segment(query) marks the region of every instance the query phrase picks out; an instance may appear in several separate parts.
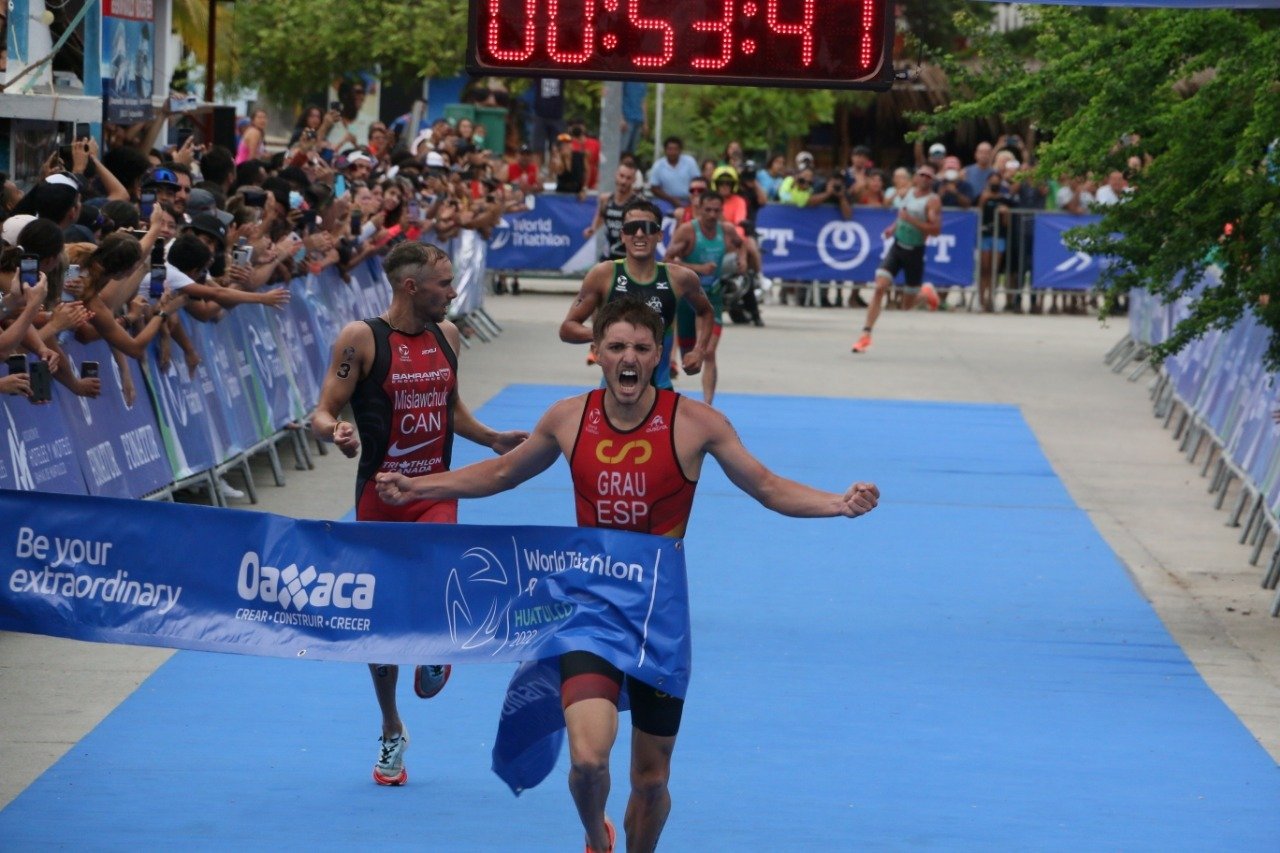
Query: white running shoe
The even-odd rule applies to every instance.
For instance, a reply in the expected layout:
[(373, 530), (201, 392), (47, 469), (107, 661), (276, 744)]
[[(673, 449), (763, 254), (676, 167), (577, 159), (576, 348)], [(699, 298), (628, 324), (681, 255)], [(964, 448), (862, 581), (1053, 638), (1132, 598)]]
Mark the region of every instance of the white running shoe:
[(373, 769), (373, 778), (377, 784), (387, 786), (401, 786), (407, 781), (407, 771), (404, 766), (403, 757), (409, 742), (407, 731), (403, 731), (399, 734), (388, 739), (384, 737), (379, 738), (380, 747), (378, 760)]
[(230, 485), (225, 478), (220, 476), (218, 479), (218, 485), (219, 491), (223, 498), (230, 499), (242, 499), (246, 497), (245, 492)]

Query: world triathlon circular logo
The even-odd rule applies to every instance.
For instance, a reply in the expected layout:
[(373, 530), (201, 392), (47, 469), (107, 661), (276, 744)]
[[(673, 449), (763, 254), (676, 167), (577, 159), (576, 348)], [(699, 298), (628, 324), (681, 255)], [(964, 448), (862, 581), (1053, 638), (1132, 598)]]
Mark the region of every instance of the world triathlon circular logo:
[(860, 223), (848, 221), (833, 221), (824, 226), (819, 233), (817, 240), (817, 249), (822, 262), (833, 269), (844, 271), (855, 268), (865, 261), (871, 249), (871, 242), (868, 234)]

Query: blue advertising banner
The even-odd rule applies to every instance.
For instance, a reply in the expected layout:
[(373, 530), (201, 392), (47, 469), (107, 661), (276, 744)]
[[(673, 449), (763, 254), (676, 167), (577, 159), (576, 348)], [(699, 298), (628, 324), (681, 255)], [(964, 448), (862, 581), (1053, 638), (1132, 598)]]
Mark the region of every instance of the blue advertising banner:
[(86, 362), (98, 363), (101, 391), (97, 398), (79, 397), (59, 385), (53, 395), (62, 408), (89, 494), (125, 498), (140, 498), (172, 482), (173, 473), (163, 450), (163, 444), (153, 409), (147, 402), (141, 371), (133, 359), (125, 359), (135, 389), (142, 391), (141, 399), (135, 398), (132, 403), (126, 401), (120, 371), (109, 345), (100, 339), (84, 345), (65, 333), (59, 342), (74, 371), (79, 373)]
[(153, 344), (148, 350), (143, 367), (157, 420), (175, 480), (179, 480), (207, 470), (222, 461), (222, 447), (209, 415), (207, 397), (201, 383), (191, 376), (180, 348), (172, 346), (168, 365), (162, 370), (158, 365), (156, 354), (157, 345)]
[(281, 429), (296, 417), (291, 381), (285, 354), (280, 347), (272, 322), (266, 315), (267, 309), (259, 305), (243, 305), (237, 307), (223, 323), (234, 323), (241, 352), (246, 356), (251, 367), (255, 399), (259, 407), (260, 422), (264, 433), (269, 434)]
[(232, 327), (225, 323), (205, 323), (190, 321), (184, 317), (183, 323), (203, 360), (202, 366), (213, 383), (218, 404), (214, 408), (221, 416), (220, 435), (224, 444), (223, 449), (224, 456), (242, 452), (254, 446), (265, 436), (256, 419), (252, 394), (250, 389), (251, 373), (247, 360), (240, 358)]
[[(771, 204), (761, 209), (757, 222), (758, 238), (764, 258), (764, 273), (770, 277), (798, 281), (874, 281), (875, 270), (893, 243), (882, 233), (896, 219), (896, 211), (882, 208), (857, 207), (851, 220), (842, 220), (837, 209), (828, 207), (798, 208)], [(942, 234), (927, 239), (925, 280), (936, 285), (969, 286), (974, 282), (974, 257), (978, 228), (977, 212), (947, 209), (942, 213)]]
[(151, 100), (154, 86), (154, 70), (155, 16), (153, 0), (103, 0), (101, 39), (103, 94), (106, 121), (118, 124), (129, 124), (149, 119), (153, 111)]
[[(498, 527), (296, 520), (267, 514), (193, 506), (0, 491), (0, 541), (6, 561), (0, 572), (0, 629), (85, 640), (301, 659), (410, 664), (427, 660), (456, 664), (542, 660), (576, 649), (595, 653), (627, 673), (678, 697), (685, 696), (690, 676), (691, 646), (682, 541), (600, 528)], [(522, 741), (509, 734), (526, 728), (525, 716), (558, 704), (558, 678), (548, 696), (509, 691), (501, 719), (510, 751), (500, 756), (526, 770), (519, 787), (536, 784), (522, 758), (523, 747), (547, 753), (546, 722), (526, 726), (534, 734)], [(190, 549), (190, 530), (200, 530), (201, 548)]]
[(584, 238), (583, 233), (593, 219), (596, 202), (594, 198), (579, 200), (576, 196), (532, 195), (527, 197), (530, 210), (504, 214), (490, 238), (487, 264), (490, 269), (541, 270), (556, 270), (568, 273), (581, 272), (590, 268), (598, 259), (599, 253), (595, 238)]
[[(34, 404), (21, 396), (0, 395), (0, 427), (5, 432), (0, 447), (0, 488), (21, 490), (25, 492), (52, 492), (67, 495), (85, 495), (87, 490), (63, 411), (56, 403)], [(27, 517), (30, 495), (15, 497), (15, 518)]]
[(1041, 214), (1036, 216), (1033, 234), (1034, 246), (1032, 273), (1032, 286), (1036, 288), (1051, 288), (1057, 290), (1086, 290), (1094, 287), (1105, 264), (1105, 258), (1068, 249), (1063, 242), (1063, 233), (1070, 229), (1095, 223), (1102, 217), (1094, 215)]

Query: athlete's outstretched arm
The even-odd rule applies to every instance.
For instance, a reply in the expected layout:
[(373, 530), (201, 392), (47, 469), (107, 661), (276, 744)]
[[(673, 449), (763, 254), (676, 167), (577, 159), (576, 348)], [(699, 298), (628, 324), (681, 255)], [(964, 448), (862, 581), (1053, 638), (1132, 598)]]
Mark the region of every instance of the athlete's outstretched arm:
[(874, 509), (878, 502), (879, 490), (873, 483), (856, 482), (843, 494), (822, 491), (771, 472), (745, 448), (730, 422), (719, 412), (695, 401), (685, 400), (682, 404), (682, 415), (692, 420), (688, 427), (699, 431), (705, 440), (704, 449), (714, 457), (733, 483), (768, 509), (791, 517), (857, 517)]
[(543, 416), (529, 438), (508, 453), (455, 470), (411, 478), (397, 472), (381, 472), (376, 475), (377, 491), (382, 500), (394, 506), (418, 500), (436, 500), (484, 497), (513, 488), (550, 467), (562, 452), (556, 430), (566, 417), (573, 417), (571, 410), (575, 403), (580, 417), (583, 398), (559, 402)]
[(592, 330), (587, 324), (596, 310), (607, 298), (609, 276), (613, 267), (613, 262), (601, 262), (591, 269), (584, 278), (583, 283), (559, 330), (560, 340), (570, 343), (591, 343), (593, 336)]

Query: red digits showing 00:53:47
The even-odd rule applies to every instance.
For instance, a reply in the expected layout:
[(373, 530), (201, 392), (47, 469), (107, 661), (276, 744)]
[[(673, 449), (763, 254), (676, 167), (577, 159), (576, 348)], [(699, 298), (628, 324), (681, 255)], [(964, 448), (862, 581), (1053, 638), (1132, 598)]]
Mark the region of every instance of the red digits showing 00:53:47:
[(814, 0), (806, 0), (802, 3), (803, 9), (802, 23), (781, 23), (778, 19), (778, 0), (767, 0), (767, 23), (772, 31), (781, 35), (799, 35), (802, 39), (801, 55), (802, 65), (808, 68), (812, 63), (814, 54), (813, 39), (813, 28), (815, 16), (815, 5)]
[(733, 20), (734, 0), (724, 0), (723, 7), (723, 15), (720, 19), (707, 21), (698, 21), (693, 23), (693, 29), (700, 32), (717, 32), (721, 34), (721, 55), (717, 58), (695, 58), (690, 62), (694, 68), (705, 70), (714, 70), (726, 67), (732, 59), (733, 47), (733, 41), (730, 27)]
[(675, 43), (674, 29), (668, 21), (662, 19), (646, 18), (641, 17), (639, 12), (640, 0), (628, 0), (627, 5), (628, 20), (634, 28), (642, 30), (660, 31), (662, 35), (663, 46), (661, 55), (638, 55), (633, 57), (632, 61), (637, 67), (646, 68), (660, 68), (667, 65), (674, 55)]

